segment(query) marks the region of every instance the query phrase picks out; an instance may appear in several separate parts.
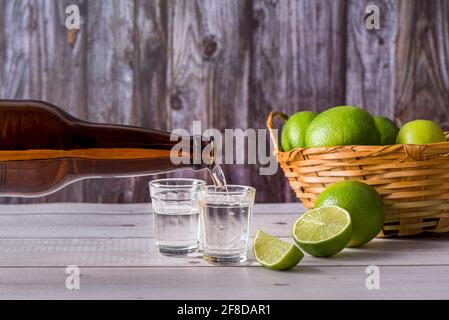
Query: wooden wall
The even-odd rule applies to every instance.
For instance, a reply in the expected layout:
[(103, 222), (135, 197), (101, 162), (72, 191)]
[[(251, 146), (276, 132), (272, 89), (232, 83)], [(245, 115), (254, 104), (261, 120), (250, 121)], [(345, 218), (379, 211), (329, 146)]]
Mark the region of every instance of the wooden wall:
[[(79, 118), (94, 121), (136, 125), (167, 130), (190, 127), (193, 120), (202, 120), (203, 127), (228, 128), (264, 128), (269, 110), (281, 110), (288, 114), (304, 109), (321, 111), (331, 106), (349, 104), (362, 106), (371, 112), (395, 118), (399, 123), (420, 117), (436, 120), (449, 129), (449, 1), (445, 0), (245, 0), (94, 0), (0, 0), (0, 98), (24, 98), (43, 99), (59, 105)], [(147, 178), (130, 179), (97, 180), (78, 182), (51, 196), (32, 200), (36, 202), (55, 201), (126, 202), (148, 201)], [(251, 184), (257, 188), (257, 202), (295, 201), (281, 172), (274, 176), (258, 176), (258, 166), (250, 165), (225, 167), (230, 183)], [(65, 29), (65, 7), (70, 4), (80, 5), (82, 19), (81, 30), (75, 33)], [(381, 30), (367, 30), (365, 26), (365, 6), (375, 4), (380, 8)], [(0, 202), (24, 202), (20, 199), (1, 199)]]

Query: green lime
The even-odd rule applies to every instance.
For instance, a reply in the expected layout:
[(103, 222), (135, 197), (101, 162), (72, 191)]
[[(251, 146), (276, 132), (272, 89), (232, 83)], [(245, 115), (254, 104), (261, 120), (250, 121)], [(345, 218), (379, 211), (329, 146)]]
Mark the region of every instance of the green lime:
[(306, 130), (310, 123), (317, 115), (317, 113), (309, 111), (301, 111), (303, 112), (298, 112), (291, 116), (288, 120), (284, 125), (282, 129), (281, 138), (281, 142), (283, 151), (290, 151), (291, 149), (304, 147), (305, 145), (304, 139)]
[(295, 223), (293, 227), (293, 237), (297, 245), (303, 250), (311, 255), (321, 257), (328, 257), (336, 254), (345, 248), (351, 239), (352, 227), (350, 215), (346, 210), (336, 206), (328, 206), (310, 210), (300, 217)]
[(379, 233), (382, 228), (384, 219), (384, 209), (383, 202), (381, 197), (374, 188), (358, 181), (341, 181), (333, 184), (326, 188), (317, 198), (315, 203), (315, 207), (334, 206), (338, 206), (348, 211), (351, 215), (352, 227), (352, 236), (349, 245), (350, 247), (360, 246), (370, 241)]
[(306, 147), (320, 147), (331, 146), (354, 145), (380, 145), (380, 135), (376, 127), (373, 117), (367, 112), (361, 108), (350, 106), (341, 106), (329, 109), (321, 113), (314, 118), (306, 130), (305, 141)]
[(374, 120), (381, 137), (381, 145), (392, 145), (396, 143), (396, 139), (399, 131), (398, 127), (396, 126), (394, 122), (387, 118), (382, 116), (373, 116)]
[(445, 136), (443, 131), (439, 125), (432, 121), (428, 120), (416, 120), (405, 123), (401, 128), (397, 137), (397, 144), (426, 144), (445, 141)]
[(255, 237), (253, 249), (256, 260), (262, 265), (273, 270), (285, 270), (290, 269), (297, 265), (304, 255), (295, 245), (281, 240), (262, 231), (258, 230)]

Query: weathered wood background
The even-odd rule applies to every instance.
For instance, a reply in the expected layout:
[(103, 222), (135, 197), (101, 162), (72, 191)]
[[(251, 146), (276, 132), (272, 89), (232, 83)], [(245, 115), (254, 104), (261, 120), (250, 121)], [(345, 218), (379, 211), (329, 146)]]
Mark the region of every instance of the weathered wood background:
[[(166, 1), (128, 0), (0, 0), (0, 98), (42, 99), (55, 103), (80, 118), (92, 121), (138, 125), (157, 129), (189, 128), (194, 120), (201, 120), (204, 128), (264, 128), (269, 110), (280, 110), (289, 114), (302, 109), (321, 111), (331, 106), (349, 104), (362, 106), (371, 112), (395, 118), (399, 123), (421, 117), (435, 120), (449, 128), (449, 1), (445, 0), (361, 0), (172, 0)], [(78, 182), (55, 194), (31, 201), (139, 202), (148, 200), (147, 178), (102, 181), (98, 180)], [(281, 172), (274, 176), (259, 176), (256, 165), (234, 166), (224, 167), (230, 183), (251, 184), (257, 188), (257, 202), (295, 201)], [(75, 33), (65, 28), (65, 7), (74, 3), (80, 7), (82, 18), (81, 29)], [(365, 26), (365, 9), (368, 4), (375, 4), (380, 8), (381, 30), (367, 30)], [(20, 199), (1, 199), (0, 202), (25, 202)]]

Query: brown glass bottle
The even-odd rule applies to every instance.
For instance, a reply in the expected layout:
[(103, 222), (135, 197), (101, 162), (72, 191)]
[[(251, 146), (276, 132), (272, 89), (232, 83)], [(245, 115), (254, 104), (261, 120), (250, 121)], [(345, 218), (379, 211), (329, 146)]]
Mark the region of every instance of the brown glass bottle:
[[(198, 170), (213, 166), (213, 147), (211, 139), (199, 137), (181, 137), (177, 140), (171, 142), (170, 133), (160, 131), (128, 126), (91, 123), (77, 119), (57, 107), (45, 102), (33, 101), (0, 100), (0, 196), (11, 196), (34, 197), (51, 193), (75, 181), (88, 178), (141, 176), (187, 168)], [(191, 150), (187, 153), (179, 151), (170, 157), (172, 148), (181, 141)]]

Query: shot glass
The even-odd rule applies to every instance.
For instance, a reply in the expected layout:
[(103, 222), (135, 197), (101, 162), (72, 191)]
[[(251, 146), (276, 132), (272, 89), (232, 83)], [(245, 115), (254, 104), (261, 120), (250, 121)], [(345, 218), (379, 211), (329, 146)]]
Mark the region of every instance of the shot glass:
[(151, 181), (149, 185), (152, 204), (155, 229), (156, 243), (156, 248), (161, 254), (168, 255), (184, 255), (193, 253), (197, 251), (199, 247), (200, 232), (199, 211), (194, 197), (196, 192), (200, 187), (205, 186), (205, 181), (194, 179), (160, 179)]
[(227, 192), (214, 186), (205, 186), (200, 188), (196, 193), (198, 201), (202, 226), (202, 244), (203, 256), (207, 261), (219, 263), (235, 263), (247, 260), (249, 233), (250, 223), (252, 214), (255, 195), (255, 189), (249, 186), (227, 185)]

